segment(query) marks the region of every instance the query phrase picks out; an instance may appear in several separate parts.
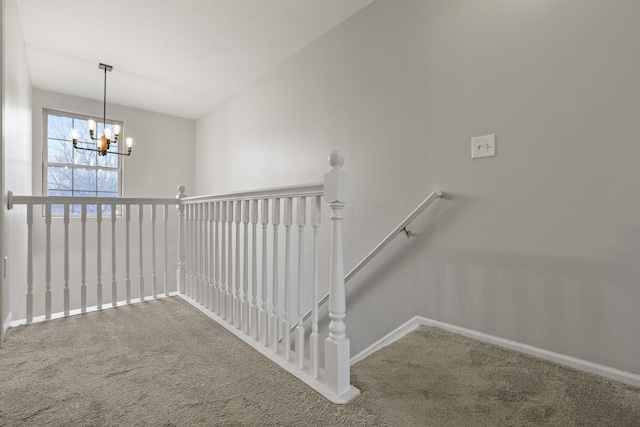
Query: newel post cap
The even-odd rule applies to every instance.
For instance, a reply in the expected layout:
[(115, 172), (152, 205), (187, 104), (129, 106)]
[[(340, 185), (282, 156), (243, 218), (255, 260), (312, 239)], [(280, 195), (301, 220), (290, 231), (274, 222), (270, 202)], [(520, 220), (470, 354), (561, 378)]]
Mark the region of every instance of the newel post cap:
[(179, 185), (177, 188), (178, 193), (176, 196), (177, 199), (181, 199), (185, 197), (185, 186), (183, 185)]
[(348, 174), (342, 169), (345, 159), (343, 154), (339, 151), (333, 151), (329, 157), (329, 161), (332, 168), (324, 177), (324, 196), (327, 203), (346, 203), (348, 200)]
[(176, 207), (178, 210), (180, 215), (182, 215), (184, 211), (185, 207), (182, 203), (181, 200), (186, 196), (184, 192), (185, 190), (185, 186), (180, 184), (177, 188), (178, 193), (176, 197), (177, 202)]

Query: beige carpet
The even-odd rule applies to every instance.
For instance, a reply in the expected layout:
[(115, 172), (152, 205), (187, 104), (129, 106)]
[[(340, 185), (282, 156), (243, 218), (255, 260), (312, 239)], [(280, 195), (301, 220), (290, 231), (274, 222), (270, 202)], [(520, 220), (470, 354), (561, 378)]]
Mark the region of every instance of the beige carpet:
[(348, 405), (333, 405), (263, 357), (179, 298), (169, 298), (17, 328), (10, 331), (4, 349), (0, 350), (0, 426), (190, 426), (194, 425), (229, 426), (502, 426), (550, 425), (565, 426), (640, 426), (640, 390), (481, 343), (434, 328), (422, 328), (353, 366), (353, 382), (363, 393)]

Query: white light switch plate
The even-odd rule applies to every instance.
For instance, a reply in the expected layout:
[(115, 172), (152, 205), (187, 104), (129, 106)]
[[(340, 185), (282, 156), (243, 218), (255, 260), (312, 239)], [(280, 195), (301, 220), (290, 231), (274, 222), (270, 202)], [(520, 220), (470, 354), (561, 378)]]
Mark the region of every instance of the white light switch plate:
[(482, 136), (472, 138), (471, 143), (471, 155), (472, 159), (477, 158), (488, 157), (496, 155), (496, 147), (495, 134), (490, 135)]

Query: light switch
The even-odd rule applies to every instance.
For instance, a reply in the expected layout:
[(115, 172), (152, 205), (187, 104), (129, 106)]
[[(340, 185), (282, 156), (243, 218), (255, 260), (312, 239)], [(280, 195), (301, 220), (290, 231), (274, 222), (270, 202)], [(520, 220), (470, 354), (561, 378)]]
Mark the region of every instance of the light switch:
[(477, 158), (488, 157), (496, 155), (496, 147), (495, 134), (490, 135), (482, 136), (472, 138), (471, 143), (471, 155), (472, 159)]

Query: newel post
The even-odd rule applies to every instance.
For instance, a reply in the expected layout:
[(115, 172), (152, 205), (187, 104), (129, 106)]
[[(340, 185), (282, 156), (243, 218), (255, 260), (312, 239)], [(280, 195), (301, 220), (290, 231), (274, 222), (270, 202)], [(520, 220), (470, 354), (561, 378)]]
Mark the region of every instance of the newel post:
[(329, 336), (325, 342), (325, 371), (326, 385), (339, 396), (350, 390), (350, 342), (346, 335), (346, 327), (344, 321), (346, 313), (346, 303), (343, 262), (343, 242), (342, 231), (343, 217), (342, 210), (348, 199), (348, 175), (342, 168), (344, 161), (344, 155), (338, 151), (333, 151), (329, 158), (332, 169), (324, 176), (324, 196), (331, 209), (330, 289), (329, 304), (329, 316), (331, 320), (329, 327)]
[(180, 294), (185, 294), (186, 290), (185, 286), (186, 284), (186, 274), (185, 251), (185, 220), (184, 222), (185, 206), (181, 203), (181, 199), (185, 197), (185, 187), (181, 185), (177, 187), (178, 193), (176, 196), (177, 202), (176, 207), (178, 211), (178, 249), (177, 272), (177, 289)]

